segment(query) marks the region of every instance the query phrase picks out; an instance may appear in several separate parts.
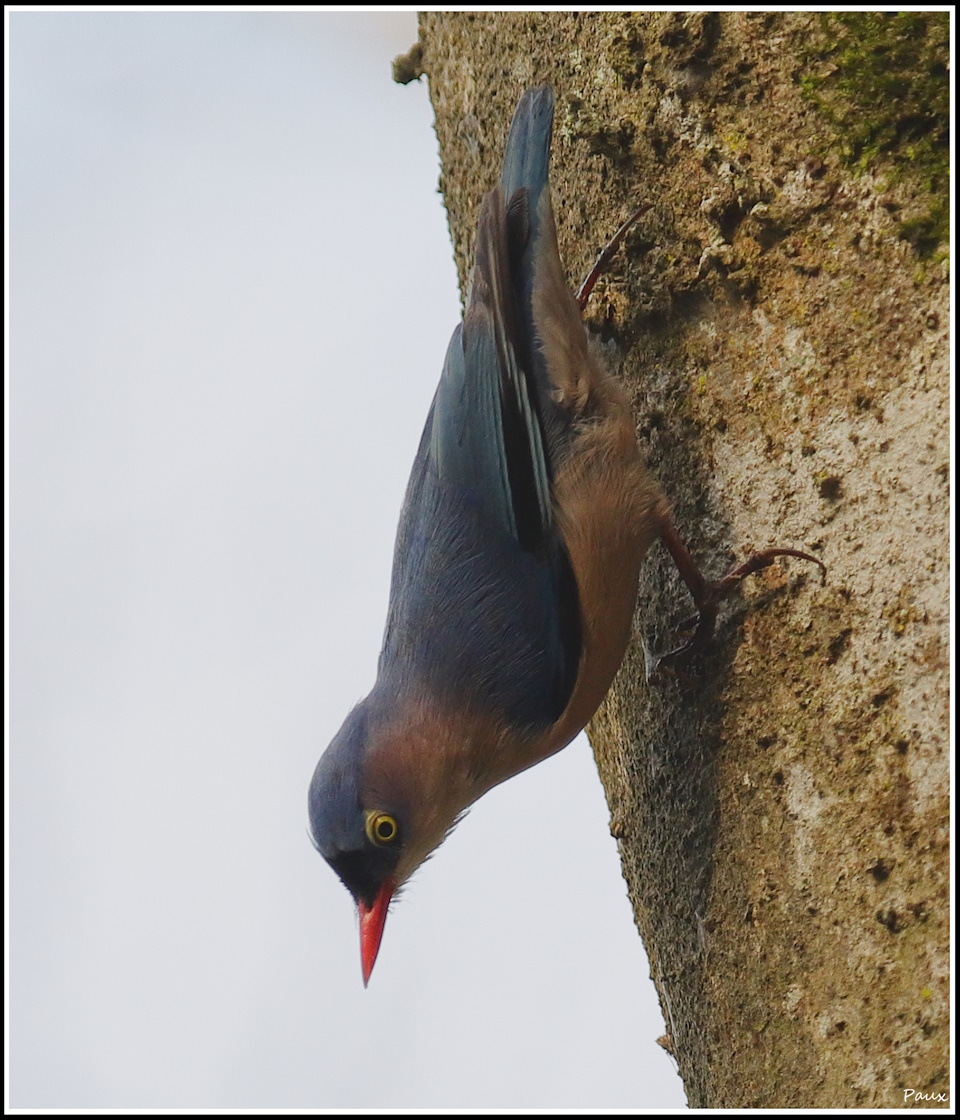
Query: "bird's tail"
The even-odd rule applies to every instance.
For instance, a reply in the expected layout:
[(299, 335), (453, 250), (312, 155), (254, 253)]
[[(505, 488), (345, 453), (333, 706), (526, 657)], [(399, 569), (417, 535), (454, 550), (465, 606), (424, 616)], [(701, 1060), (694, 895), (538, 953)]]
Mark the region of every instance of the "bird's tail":
[(516, 347), (520, 362), (535, 388), (536, 405), (544, 430), (550, 465), (558, 462), (569, 436), (570, 423), (559, 402), (579, 401), (592, 379), (585, 335), (578, 306), (568, 286), (560, 258), (549, 181), (549, 166), (555, 98), (549, 85), (540, 85), (524, 92), (517, 105), (506, 144), (501, 179), (507, 217), (507, 243), (518, 325)]
[(554, 96), (550, 85), (541, 85), (527, 90), (521, 97), (516, 108), (505, 148), (501, 182), (508, 205), (518, 190), (526, 189), (530, 229), (530, 240), (536, 242), (541, 232), (538, 228), (541, 196), (545, 190), (549, 192), (549, 166), (554, 108)]

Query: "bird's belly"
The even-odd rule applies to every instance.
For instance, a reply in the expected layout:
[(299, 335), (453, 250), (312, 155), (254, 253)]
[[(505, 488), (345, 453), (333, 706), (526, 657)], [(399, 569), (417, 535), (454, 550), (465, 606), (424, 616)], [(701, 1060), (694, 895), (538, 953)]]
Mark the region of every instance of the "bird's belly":
[(629, 642), (638, 589), (640, 563), (669, 513), (668, 503), (646, 469), (637, 445), (632, 417), (625, 403), (607, 415), (586, 425), (554, 483), (556, 515), (576, 577), (580, 606), (583, 644), (577, 682), (565, 710), (550, 732), (547, 754), (562, 748), (583, 728), (600, 705), (619, 668)]

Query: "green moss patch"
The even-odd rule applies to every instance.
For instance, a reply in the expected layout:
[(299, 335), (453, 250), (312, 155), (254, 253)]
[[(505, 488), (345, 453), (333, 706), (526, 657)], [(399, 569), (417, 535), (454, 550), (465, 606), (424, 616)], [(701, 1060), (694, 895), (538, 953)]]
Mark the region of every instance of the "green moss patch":
[(800, 80), (804, 94), (812, 100), (835, 128), (843, 162), (862, 171), (882, 160), (893, 166), (897, 178), (909, 178), (926, 196), (920, 210), (902, 220), (899, 233), (923, 255), (930, 255), (949, 232), (949, 17), (947, 12), (827, 12), (820, 17), (820, 42), (811, 45), (808, 58), (814, 70)]

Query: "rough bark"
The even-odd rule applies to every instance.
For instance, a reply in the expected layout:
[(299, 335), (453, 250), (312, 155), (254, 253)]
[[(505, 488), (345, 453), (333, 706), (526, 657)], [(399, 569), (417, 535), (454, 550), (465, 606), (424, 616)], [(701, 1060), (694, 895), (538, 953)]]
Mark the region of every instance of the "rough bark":
[(430, 13), (421, 15), (418, 64), (428, 76), (442, 158), (442, 185), (463, 290), (469, 273), (481, 195), (496, 181), (507, 127), (520, 90), (547, 79), (558, 93), (552, 179), (563, 259), (577, 283), (620, 220), (644, 201), (652, 204), (593, 297), (588, 321), (609, 343), (611, 364), (630, 388), (647, 459), (673, 504), (679, 528), (708, 574), (718, 575), (753, 549), (778, 544), (815, 551), (830, 568), (825, 586), (810, 565), (790, 560), (751, 580), (723, 619), (712, 654), (687, 679), (645, 681), (643, 648), (665, 649), (690, 605), (661, 548), (645, 564), (632, 648), (610, 694), (589, 729), (643, 942), (691, 1106), (903, 1107), (905, 1090), (948, 1094), (949, 472), (948, 293), (939, 153), (946, 141), (898, 107), (872, 122), (871, 73), (901, 67), (907, 80), (947, 81), (939, 43), (947, 14), (923, 17), (928, 51), (902, 58), (882, 53), (895, 25), (874, 14), (867, 30), (811, 14), (734, 13)]

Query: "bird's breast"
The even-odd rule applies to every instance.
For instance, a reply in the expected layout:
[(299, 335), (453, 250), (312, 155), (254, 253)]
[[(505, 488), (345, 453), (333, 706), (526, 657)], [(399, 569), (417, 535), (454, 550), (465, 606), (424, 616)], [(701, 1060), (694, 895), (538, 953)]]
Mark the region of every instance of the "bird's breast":
[(667, 502), (647, 470), (640, 453), (629, 404), (620, 386), (595, 363), (589, 374), (590, 417), (579, 424), (554, 483), (554, 509), (576, 580), (581, 611), (582, 651), (575, 688), (565, 710), (550, 731), (546, 754), (561, 748), (583, 728), (600, 705), (619, 668), (629, 641), (638, 588), (640, 564), (670, 511)]

